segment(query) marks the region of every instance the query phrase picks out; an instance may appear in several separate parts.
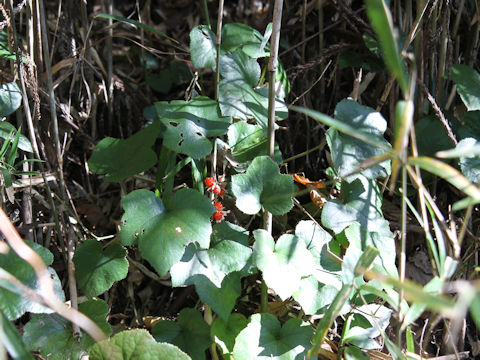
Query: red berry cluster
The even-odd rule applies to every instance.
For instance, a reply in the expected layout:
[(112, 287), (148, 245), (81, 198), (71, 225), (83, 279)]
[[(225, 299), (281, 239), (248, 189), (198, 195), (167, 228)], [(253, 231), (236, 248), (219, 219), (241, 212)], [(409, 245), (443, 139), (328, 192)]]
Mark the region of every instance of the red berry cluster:
[[(207, 191), (214, 193), (217, 196), (223, 197), (226, 192), (224, 187), (225, 183), (221, 182), (221, 183), (217, 182), (214, 177), (207, 177), (205, 180), (205, 184), (207, 187)], [(221, 222), (229, 211), (225, 211), (221, 202), (219, 201), (214, 202), (214, 206), (216, 210), (213, 215), (213, 219), (217, 222)]]

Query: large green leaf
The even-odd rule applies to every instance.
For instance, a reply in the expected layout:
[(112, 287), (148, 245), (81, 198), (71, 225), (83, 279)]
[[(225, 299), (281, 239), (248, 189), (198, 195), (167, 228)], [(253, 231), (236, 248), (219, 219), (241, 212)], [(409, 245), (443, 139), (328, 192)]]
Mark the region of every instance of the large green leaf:
[(363, 306), (359, 307), (354, 310), (354, 316), (356, 318), (352, 321), (351, 326), (344, 333), (343, 341), (356, 345), (364, 349), (380, 349), (382, 346), (375, 340), (386, 328), (389, 324), (392, 310), (382, 305), (374, 304), (368, 304)]
[(247, 327), (240, 332), (236, 339), (233, 353), (235, 360), (249, 360), (253, 359), (262, 360), (287, 360), (302, 359), (306, 357), (307, 351), (310, 346), (310, 341), (313, 334), (313, 330), (308, 324), (304, 323), (299, 319), (290, 319), (281, 327), (280, 323), (275, 316), (267, 313), (255, 314), (250, 317)]
[[(14, 320), (22, 316), (25, 312), (40, 313), (51, 313), (51, 310), (33, 301), (26, 296), (22, 294), (21, 289), (16, 289), (12, 288), (8, 290), (5, 288), (0, 287), (0, 308), (9, 320)], [(0, 253), (0, 268), (8, 272), (25, 285), (35, 291), (39, 291), (39, 283), (33, 268), (24, 260), (17, 255), (14, 251), (10, 250), (7, 254)], [(53, 260), (53, 254), (47, 249), (38, 244), (28, 241), (25, 242), (40, 256), (47, 266), (52, 264)], [(64, 300), (64, 295), (60, 281), (56, 273), (52, 268), (48, 268), (54, 285), (54, 291), (59, 299)], [(9, 290), (19, 290), (16, 293)]]
[(241, 293), (240, 275), (239, 271), (245, 267), (252, 254), (251, 249), (248, 245), (248, 232), (236, 225), (226, 222), (214, 224), (211, 244), (209, 249), (202, 249), (196, 244), (189, 244), (186, 249), (181, 260), (171, 267), (172, 286), (181, 286), (194, 284), (201, 299), (211, 307), (222, 318), (227, 319), (238, 297)]
[(368, 16), (373, 27), (380, 41), (385, 62), (391, 72), (396, 78), (403, 92), (407, 92), (408, 82), (404, 64), (400, 55), (400, 52), (398, 48), (394, 29), (391, 14), (384, 0), (367, 0), (366, 3)]
[(26, 349), (25, 345), (22, 340), (15, 327), (6, 317), (0, 308), (0, 342), (4, 347), (7, 351), (11, 358), (15, 360), (32, 360), (34, 359), (30, 352)]
[(114, 282), (124, 279), (128, 272), (128, 262), (126, 258), (126, 249), (121, 245), (117, 243), (112, 244), (104, 249), (101, 242), (92, 239), (86, 241), (77, 248), (74, 255), (73, 260), (75, 264), (77, 280), (80, 288), (84, 291), (87, 296), (92, 297), (102, 294), (110, 288)]
[(369, 232), (357, 222), (355, 222), (345, 229), (345, 234), (349, 242), (349, 248), (354, 247), (358, 249), (363, 253), (367, 248), (369, 246), (378, 249), (380, 253), (373, 263), (373, 268), (376, 273), (388, 275), (395, 278), (398, 274), (395, 264), (396, 260), (396, 252), (395, 241), (391, 232), (386, 230), (381, 233), (375, 232)]
[(173, 345), (165, 343), (157, 343), (147, 330), (141, 329), (136, 329), (132, 330), (126, 330), (117, 334), (110, 339), (101, 342), (94, 345), (91, 350), (89, 360), (153, 360), (164, 359), (187, 360), (191, 360), (191, 358), (177, 347)]
[(312, 221), (300, 221), (297, 225), (295, 231), (295, 236), (304, 241), (307, 248), (314, 260), (314, 265), (312, 268), (312, 275), (301, 279), (298, 288), (293, 294), (294, 299), (301, 305), (306, 314), (313, 314), (322, 313), (328, 305), (332, 302), (342, 285), (340, 266), (332, 261), (332, 256), (328, 249), (328, 245), (332, 238), (328, 232)]
[(356, 221), (370, 232), (377, 232), (381, 234), (385, 234), (390, 232), (388, 223), (383, 217), (381, 206), (382, 197), (378, 185), (372, 180), (367, 179), (363, 177), (357, 177), (353, 182), (349, 183), (344, 181), (342, 187), (343, 202), (336, 199), (328, 201), (325, 205), (322, 211), (322, 224), (333, 231), (338, 234), (345, 228)]
[(254, 259), (256, 265), (262, 272), (265, 283), (271, 288), (283, 299), (285, 299), (292, 295), (299, 286), (300, 279), (313, 273), (315, 266), (313, 257), (308, 250), (303, 240), (293, 235), (287, 234), (282, 235), (275, 243), (270, 234), (264, 230), (255, 230)]
[[(267, 129), (268, 117), (268, 89), (264, 88), (255, 89), (260, 78), (260, 68), (256, 60), (249, 58), (244, 52), (238, 51), (231, 54), (221, 56), (220, 68), (223, 79), (219, 85), (219, 102), (222, 114), (231, 116), (239, 119), (246, 120), (253, 117), (263, 129)], [(276, 116), (283, 119), (288, 115), (288, 111), (284, 103), (278, 98), (275, 104), (276, 112)]]
[(185, 154), (195, 159), (199, 159), (204, 157), (212, 151), (212, 144), (208, 137), (218, 136), (226, 134), (232, 119), (228, 116), (222, 116), (217, 102), (201, 95), (187, 102), (179, 100), (175, 100), (171, 102), (156, 102), (155, 106), (159, 119), (166, 127), (163, 144), (168, 148), (176, 152)]
[[(331, 151), (332, 160), (338, 173), (342, 177), (358, 169), (359, 164), (368, 159), (386, 154), (382, 148), (365, 143), (360, 140), (339, 132), (335, 129), (331, 128), (326, 132), (327, 141)], [(382, 137), (387, 127), (387, 122), (379, 112), (369, 107), (363, 106), (352, 100), (346, 99), (338, 103), (335, 109), (335, 119), (375, 138), (377, 143), (385, 147), (390, 147), (389, 143)], [(365, 177), (373, 179), (387, 176), (390, 172), (390, 162), (386, 161), (365, 169), (360, 173)], [(347, 180), (352, 181), (357, 175), (348, 176)]]
[(210, 329), (207, 323), (203, 320), (202, 316), (198, 310), (190, 308), (184, 308), (179, 314), (177, 322), (166, 320), (157, 322), (153, 328), (152, 333), (156, 340), (160, 342), (167, 342), (175, 345), (190, 355), (193, 360), (198, 360), (205, 359), (205, 350), (211, 345), (210, 333)]
[(215, 319), (211, 326), (211, 337), (221, 349), (223, 354), (222, 354), (225, 359), (230, 360), (232, 355), (236, 337), (247, 325), (247, 320), (244, 315), (238, 313), (234, 313), (229, 316), (227, 321), (221, 318)]
[[(256, 156), (268, 155), (267, 146), (267, 137), (262, 129), (257, 125), (249, 124), (246, 122), (236, 122), (229, 127), (228, 134), (228, 141), (232, 154), (236, 161), (243, 163), (252, 161)], [(282, 156), (278, 144), (275, 144), (274, 157), (275, 162), (280, 163), (282, 162)]]
[[(4, 121), (0, 121), (0, 138), (5, 139), (3, 140), (7, 139), (12, 131), (13, 131), (14, 136), (16, 134), (17, 130), (13, 125), (8, 122)], [(19, 148), (24, 151), (29, 152), (33, 152), (33, 150), (30, 142), (28, 138), (21, 134), (19, 135), (18, 148)]]
[(100, 141), (96, 146), (88, 162), (89, 167), (92, 172), (99, 174), (105, 174), (104, 181), (116, 182), (120, 182), (131, 176), (135, 175), (152, 167), (157, 161), (157, 154), (152, 150), (152, 146), (157, 138), (160, 130), (161, 123), (157, 121), (127, 139), (117, 139), (108, 137)]
[(216, 35), (212, 32), (208, 26), (203, 25), (199, 25), (194, 28), (190, 33), (190, 52), (193, 65), (196, 69), (210, 67), (215, 68), (216, 64), (216, 56), (217, 52), (216, 47)]
[[(241, 270), (246, 264), (252, 253), (251, 248), (243, 243), (248, 239), (248, 233), (242, 228), (229, 223), (221, 223), (215, 225), (213, 230), (220, 239), (212, 242), (209, 249), (203, 249), (196, 244), (189, 244), (185, 250), (182, 259), (171, 268), (172, 286), (178, 286), (189, 285), (195, 282), (195, 276), (203, 276), (209, 279), (215, 286), (220, 287), (223, 280), (226, 275), (232, 272)], [(233, 239), (228, 241), (229, 234), (219, 235), (226, 226), (228, 231), (235, 232), (234, 237), (241, 237), (243, 242), (238, 242)]]
[(331, 304), (341, 287), (342, 283), (340, 277), (327, 272), (323, 272), (326, 278), (325, 282), (330, 283), (335, 280), (337, 284), (326, 284), (320, 281), (313, 275), (301, 279), (297, 290), (292, 295), (295, 300), (301, 305), (304, 312), (308, 315), (320, 314), (324, 312), (329, 305)]
[[(31, 320), (25, 325), (24, 330), (23, 340), (29, 349), (37, 351), (44, 356), (54, 360), (79, 360), (84, 356), (88, 355), (89, 350), (94, 343), (93, 339), (84, 332), (79, 339), (73, 336), (72, 324), (57, 314), (44, 315), (46, 314), (32, 315)], [(108, 335), (112, 332), (109, 325), (106, 321), (106, 317), (108, 313), (108, 306), (103, 300), (90, 300), (79, 305), (79, 310), (83, 313), (88, 316)]]
[(421, 118), (421, 119), (415, 123), (415, 131), (419, 156), (433, 156), (438, 151), (446, 150), (451, 148), (452, 144), (448, 137), (444, 128), (436, 116), (432, 115)]
[[(480, 181), (480, 160), (479, 156), (471, 155), (464, 155), (459, 158), (459, 164), (462, 172), (465, 177), (473, 183), (477, 185)], [(480, 142), (473, 138), (467, 138), (462, 140), (457, 144), (456, 149), (457, 150), (461, 151), (465, 149), (472, 148), (475, 146), (480, 146)]]
[(243, 212), (247, 214), (255, 214), (261, 210), (262, 206), (275, 215), (282, 215), (289, 211), (293, 206), (292, 197), (296, 192), (296, 188), (290, 175), (281, 174), (277, 165), (267, 156), (259, 156), (254, 159), (248, 168), (247, 173), (232, 176), (232, 191), (236, 198), (236, 206)]
[(480, 110), (480, 75), (477, 71), (470, 67), (462, 64), (458, 64), (451, 67), (451, 77), (453, 81), (457, 84), (457, 92), (460, 96), (463, 102), (469, 111)]
[(125, 211), (122, 221), (121, 239), (124, 245), (131, 245), (138, 239), (139, 247), (143, 257), (151, 264), (160, 275), (164, 274), (176, 263), (181, 259), (187, 244), (197, 241), (201, 248), (208, 248), (210, 243), (210, 237), (212, 230), (210, 219), (214, 209), (210, 201), (195, 190), (182, 188), (164, 202), (153, 193), (145, 190), (136, 190), (127, 195), (122, 201), (122, 205)]
[(220, 287), (218, 287), (212, 283), (209, 279), (203, 276), (199, 276), (195, 278), (195, 287), (198, 295), (201, 301), (209, 305), (215, 313), (216, 313), (223, 319), (227, 319), (235, 305), (236, 301), (242, 292), (241, 280), (242, 272), (233, 272), (224, 277)]
[(224, 25), (222, 29), (222, 39), (221, 50), (227, 52), (232, 52), (238, 49), (242, 49), (252, 57), (266, 56), (264, 51), (261, 55), (261, 45), (263, 42), (263, 36), (256, 30), (246, 24), (236, 23), (230, 23)]
[(9, 82), (11, 83), (3, 84), (0, 88), (0, 117), (5, 117), (11, 114), (18, 109), (21, 104), (22, 100), (22, 95), (20, 90), (15, 82)]

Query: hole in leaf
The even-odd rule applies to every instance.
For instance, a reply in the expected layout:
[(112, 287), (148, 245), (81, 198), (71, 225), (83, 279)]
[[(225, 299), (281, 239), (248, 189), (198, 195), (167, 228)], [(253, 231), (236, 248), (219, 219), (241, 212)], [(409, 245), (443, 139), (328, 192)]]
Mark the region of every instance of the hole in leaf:
[(142, 229), (141, 234), (144, 235), (145, 233), (145, 229)]
[(182, 146), (182, 145), (184, 141), (184, 139), (181, 139), (179, 143), (178, 144), (179, 147)]
[(125, 218), (122, 223), (124, 227), (125, 225), (126, 227), (127, 221)]
[(182, 137), (183, 139), (184, 135), (183, 133), (182, 133), (180, 133), (180, 137)]
[(175, 127), (176, 127), (180, 124), (177, 122), (173, 121), (169, 121), (169, 124)]
[(202, 134), (200, 132), (196, 132), (196, 134), (200, 137), (202, 137)]

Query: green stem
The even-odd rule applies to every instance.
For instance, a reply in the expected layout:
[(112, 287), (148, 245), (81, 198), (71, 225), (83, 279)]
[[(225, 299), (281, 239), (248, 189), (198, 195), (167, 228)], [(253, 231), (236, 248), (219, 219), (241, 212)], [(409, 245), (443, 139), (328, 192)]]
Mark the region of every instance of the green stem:
[(202, 8), (203, 6), (204, 13), (206, 24), (210, 29), (211, 27), (211, 26), (209, 14), (207, 0), (202, 0)]

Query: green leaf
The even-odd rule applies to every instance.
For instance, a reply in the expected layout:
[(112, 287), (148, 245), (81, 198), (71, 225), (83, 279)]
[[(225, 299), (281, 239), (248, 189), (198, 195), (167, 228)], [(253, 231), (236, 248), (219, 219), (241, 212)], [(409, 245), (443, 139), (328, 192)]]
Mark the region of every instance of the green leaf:
[(96, 146), (88, 162), (89, 167), (92, 172), (99, 174), (105, 174), (104, 181), (119, 182), (148, 169), (155, 165), (157, 161), (157, 155), (151, 148), (157, 138), (160, 129), (161, 123), (157, 121), (127, 139), (117, 139), (108, 137), (100, 141)]
[(390, 233), (388, 222), (383, 217), (381, 206), (382, 196), (379, 188), (375, 181), (367, 179), (363, 177), (357, 177), (353, 182), (349, 183), (344, 181), (342, 187), (343, 202), (336, 199), (328, 201), (324, 206), (322, 213), (322, 224), (327, 228), (331, 229), (337, 234), (354, 222), (355, 220), (362, 226), (370, 232), (377, 232), (381, 234)]
[[(38, 313), (50, 313), (53, 311), (33, 301), (26, 296), (22, 296), (21, 288), (15, 293), (5, 288), (0, 288), (0, 308), (9, 320), (14, 320), (22, 316), (25, 312)], [(8, 272), (25, 285), (35, 291), (39, 291), (39, 284), (35, 273), (31, 265), (21, 258), (12, 250), (5, 254), (0, 253), (0, 268)], [(42, 259), (47, 266), (52, 264), (53, 260), (53, 255), (49, 250), (36, 243), (29, 241), (25, 241)], [(54, 290), (57, 297), (63, 301), (65, 299), (61, 284), (56, 272), (52, 268), (48, 268), (54, 285)], [(10, 290), (18, 290), (14, 288)]]
[(211, 329), (211, 337), (221, 349), (223, 354), (222, 354), (224, 358), (231, 359), (236, 338), (241, 331), (247, 326), (247, 320), (244, 315), (238, 313), (234, 313), (229, 316), (227, 322), (221, 318), (216, 318), (212, 324)]
[(126, 249), (118, 243), (113, 244), (104, 249), (101, 242), (94, 240), (87, 240), (76, 249), (73, 259), (76, 270), (76, 277), (80, 288), (84, 291), (87, 296), (92, 297), (102, 294), (110, 288), (114, 282), (119, 281), (125, 278), (128, 272), (128, 262), (126, 258)]
[(254, 259), (256, 265), (262, 272), (265, 283), (271, 288), (284, 300), (290, 296), (298, 289), (300, 280), (304, 276), (312, 275), (314, 267), (314, 258), (307, 249), (303, 240), (295, 236), (287, 234), (282, 235), (275, 243), (270, 234), (264, 230), (255, 230)]
[(242, 272), (232, 272), (225, 277), (222, 282), (220, 288), (216, 286), (207, 278), (203, 276), (199, 276), (195, 278), (195, 287), (198, 295), (201, 301), (209, 305), (215, 313), (217, 313), (222, 319), (227, 319), (235, 305), (237, 299), (242, 294), (241, 279)]
[(199, 96), (187, 102), (179, 100), (175, 100), (171, 102), (156, 102), (155, 105), (159, 119), (166, 127), (163, 145), (176, 152), (185, 154), (195, 159), (199, 159), (204, 157), (212, 151), (212, 144), (208, 137), (218, 136), (226, 134), (231, 123), (231, 118), (227, 116), (222, 116), (217, 102), (208, 98), (209, 97)]
[(480, 294), (477, 293), (477, 294), (471, 302), (469, 310), (473, 320), (478, 330), (479, 328), (480, 330)]
[(17, 110), (21, 104), (22, 100), (22, 95), (20, 90), (15, 82), (12, 82), (5, 84), (0, 87), (0, 117), (5, 117), (11, 114)]
[(281, 215), (286, 213), (293, 207), (292, 196), (296, 193), (296, 188), (290, 175), (281, 174), (277, 165), (267, 156), (259, 156), (254, 159), (248, 168), (246, 174), (241, 174), (232, 176), (232, 191), (236, 198), (236, 206), (244, 213), (253, 215), (260, 211), (262, 206), (268, 211), (275, 215)]
[[(352, 172), (358, 169), (359, 165), (364, 161), (371, 158), (381, 156), (385, 153), (380, 147), (367, 144), (362, 141), (341, 133), (332, 128), (326, 132), (327, 141), (331, 151), (332, 160), (339, 175), (343, 177)], [(387, 127), (387, 122), (380, 113), (369, 107), (363, 106), (352, 100), (346, 99), (338, 103), (335, 109), (335, 119), (353, 128), (359, 129), (362, 132), (370, 135), (376, 139), (377, 144), (382, 144), (383, 147), (390, 147), (389, 143), (382, 137)], [(365, 177), (373, 179), (387, 176), (390, 172), (390, 162), (388, 161), (365, 169), (360, 173)], [(347, 177), (348, 182), (354, 180), (359, 174)]]
[(210, 219), (214, 209), (210, 201), (196, 190), (188, 189), (181, 189), (171, 196), (164, 202), (153, 193), (145, 190), (136, 190), (127, 195), (122, 201), (122, 205), (125, 211), (122, 221), (121, 239), (123, 245), (132, 245), (137, 238), (142, 256), (151, 264), (160, 275), (165, 274), (176, 263), (182, 258), (186, 245), (197, 241), (201, 248), (208, 248), (212, 231)]
[(458, 64), (451, 67), (451, 77), (453, 81), (457, 84), (457, 92), (460, 96), (468, 111), (480, 110), (480, 74), (472, 68), (468, 66), (462, 64)]
[[(395, 264), (396, 260), (396, 251), (395, 242), (393, 235), (390, 231), (385, 231), (381, 233), (375, 232), (370, 232), (355, 221), (354, 223), (345, 229), (345, 234), (350, 244), (349, 248), (354, 247), (361, 250), (361, 254), (370, 246), (380, 251), (379, 256), (373, 261), (373, 268), (376, 273), (388, 275), (396, 278), (398, 274)], [(356, 266), (356, 262), (352, 265)]]
[(132, 360), (136, 359), (147, 360), (170, 359), (181, 360), (191, 360), (191, 358), (177, 347), (173, 345), (165, 343), (157, 343), (147, 330), (141, 329), (136, 329), (132, 330), (126, 330), (117, 334), (110, 339), (95, 344), (91, 350), (89, 360)]
[[(250, 247), (236, 241), (223, 238), (212, 243), (209, 249), (202, 249), (196, 244), (189, 244), (185, 250), (182, 259), (171, 268), (172, 286), (179, 286), (188, 285), (195, 283), (194, 276), (204, 276), (210, 280), (215, 286), (221, 287), (221, 283), (226, 275), (232, 272), (241, 270), (247, 263), (252, 253)], [(249, 238), (243, 229), (233, 224), (229, 224), (230, 229), (237, 232), (239, 236)], [(216, 224), (213, 231), (218, 233), (224, 229), (224, 225)]]
[[(236, 161), (243, 163), (252, 161), (256, 156), (268, 155), (267, 146), (267, 137), (262, 129), (257, 125), (249, 124), (246, 122), (237, 122), (229, 126), (228, 135), (228, 141), (232, 154)], [(278, 144), (275, 144), (274, 157), (275, 162), (280, 163), (282, 162), (282, 156)]]
[(7, 318), (0, 309), (0, 344), (2, 344), (9, 354), (12, 359), (19, 360), (34, 360), (33, 356), (27, 351), (23, 342), (17, 331), (11, 322)]
[(400, 55), (393, 26), (391, 14), (384, 0), (367, 0), (366, 3), (368, 16), (373, 27), (380, 41), (385, 62), (391, 72), (396, 78), (404, 94), (408, 91), (408, 83), (404, 64)]
[(451, 148), (452, 144), (447, 135), (445, 130), (436, 116), (432, 115), (430, 116), (424, 117), (415, 123), (415, 132), (417, 141), (418, 153), (422, 156), (433, 156), (438, 151), (446, 150)]
[(370, 358), (367, 354), (357, 347), (353, 346), (349, 346), (344, 349), (343, 353), (345, 358), (345, 360), (369, 360)]
[[(1, 121), (0, 124), (0, 138), (4, 139), (5, 141), (9, 136), (9, 135), (12, 131), (16, 133), (17, 129), (11, 124), (5, 121)], [(24, 151), (32, 153), (33, 151), (30, 141), (28, 138), (21, 134), (19, 135), (18, 148), (19, 148)]]
[[(462, 172), (465, 177), (473, 183), (477, 185), (480, 181), (480, 158), (477, 154), (476, 156), (472, 154), (473, 155), (464, 155), (459, 158), (459, 164)], [(455, 150), (460, 151), (475, 147), (480, 147), (480, 143), (476, 139), (472, 138), (467, 138), (460, 141), (456, 146)]]
[(250, 58), (242, 52), (236, 52), (231, 54), (221, 56), (220, 61), (220, 73), (224, 80), (232, 81), (239, 80), (243, 81), (253, 88), (258, 85), (261, 73), (260, 67), (256, 60)]
[(176, 345), (191, 356), (193, 360), (198, 360), (205, 359), (205, 350), (211, 345), (210, 333), (210, 329), (206, 322), (204, 321), (200, 312), (195, 309), (189, 308), (184, 308), (179, 314), (177, 322), (166, 320), (157, 322), (153, 328), (152, 333), (156, 340), (160, 342), (168, 342)]
[(201, 68), (212, 67), (214, 70), (216, 66), (216, 56), (217, 52), (216, 45), (216, 35), (212, 32), (208, 26), (203, 25), (199, 25), (194, 28), (190, 33), (190, 52), (193, 65), (197, 69)]
[(313, 333), (312, 329), (308, 324), (304, 323), (299, 319), (290, 319), (281, 327), (280, 323), (275, 316), (267, 313), (255, 314), (250, 317), (247, 327), (240, 332), (236, 339), (233, 353), (235, 360), (249, 360), (253, 359), (264, 360), (291, 360), (304, 358), (310, 345), (310, 340)]
[(224, 25), (222, 29), (222, 40), (221, 49), (226, 52), (232, 52), (240, 48), (248, 50), (246, 51), (252, 55), (257, 55), (255, 51), (248, 51), (254, 48), (258, 48), (258, 53), (260, 50), (260, 45), (262, 44), (263, 38), (261, 34), (256, 30), (249, 26), (241, 23), (230, 23)]
[[(295, 300), (301, 305), (304, 312), (308, 315), (320, 314), (325, 312), (326, 308), (331, 304), (340, 289), (342, 284), (340, 278), (336, 275), (336, 286), (319, 282), (315, 276), (309, 276), (301, 279), (298, 289), (292, 295)], [(331, 278), (333, 276), (329, 273), (324, 271), (324, 275)], [(332, 280), (327, 280), (328, 282)]]
[(359, 323), (354, 320), (351, 327), (344, 333), (343, 341), (360, 347), (364, 349), (380, 349), (383, 347), (377, 341), (373, 340), (382, 334), (380, 333), (385, 330), (389, 323), (392, 312), (392, 310), (382, 305), (374, 304), (368, 304), (354, 309), (355, 316), (361, 317), (366, 320), (366, 324)]
[[(74, 337), (71, 323), (56, 314), (46, 315), (42, 314), (40, 315), (33, 315), (30, 321), (24, 327), (24, 331), (23, 340), (30, 350), (38, 351), (44, 356), (54, 360), (76, 360), (88, 355), (89, 350), (95, 342), (89, 335), (85, 333), (78, 339)], [(108, 306), (103, 300), (90, 300), (79, 305), (79, 310), (98, 324), (100, 328), (110, 334), (111, 330), (105, 319), (108, 313)]]

